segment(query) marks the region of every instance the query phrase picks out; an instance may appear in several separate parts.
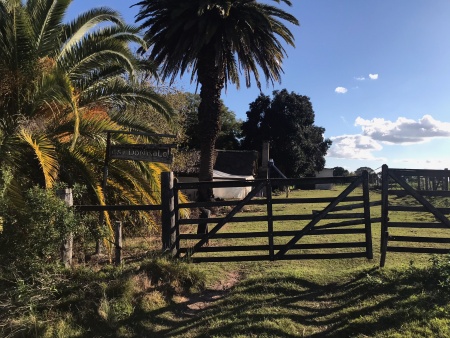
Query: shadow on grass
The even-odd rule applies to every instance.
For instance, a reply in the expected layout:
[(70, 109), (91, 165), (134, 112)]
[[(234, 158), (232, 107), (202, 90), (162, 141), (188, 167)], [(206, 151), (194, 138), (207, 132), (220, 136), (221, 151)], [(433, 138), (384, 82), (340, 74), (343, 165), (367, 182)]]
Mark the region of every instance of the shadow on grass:
[(349, 280), (332, 284), (322, 285), (287, 274), (271, 275), (264, 278), (247, 280), (238, 285), (221, 299), (210, 302), (207, 308), (195, 312), (189, 310), (187, 302), (150, 312), (135, 312), (134, 317), (123, 323), (138, 337), (268, 337), (336, 337), (371, 336), (391, 330), (399, 330), (409, 323), (426, 323), (428, 318), (435, 318), (436, 313), (431, 310), (438, 305), (445, 306), (448, 299), (426, 289), (423, 282), (412, 279), (408, 275), (389, 278), (377, 270), (367, 270)]

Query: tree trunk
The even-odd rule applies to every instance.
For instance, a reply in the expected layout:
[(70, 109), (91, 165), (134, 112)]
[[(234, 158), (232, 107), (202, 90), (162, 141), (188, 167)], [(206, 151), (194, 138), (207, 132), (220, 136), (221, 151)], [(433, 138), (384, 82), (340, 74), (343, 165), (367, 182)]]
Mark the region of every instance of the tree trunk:
[[(215, 50), (214, 46), (208, 46), (202, 50), (201, 57), (198, 64), (198, 79), (201, 86), (200, 94), (201, 100), (198, 112), (198, 116), (201, 133), (200, 138), (201, 143), (200, 156), (199, 181), (213, 181), (213, 169), (215, 157), (215, 143), (220, 130), (220, 113), (222, 104), (220, 98), (225, 79), (223, 70), (223, 66), (215, 64)], [(198, 191), (198, 202), (210, 201), (213, 197), (213, 192), (212, 188), (204, 188), (200, 187)], [(208, 233), (207, 225), (206, 229), (203, 227), (197, 229), (203, 233)], [(208, 212), (205, 210), (201, 210), (202, 215)]]

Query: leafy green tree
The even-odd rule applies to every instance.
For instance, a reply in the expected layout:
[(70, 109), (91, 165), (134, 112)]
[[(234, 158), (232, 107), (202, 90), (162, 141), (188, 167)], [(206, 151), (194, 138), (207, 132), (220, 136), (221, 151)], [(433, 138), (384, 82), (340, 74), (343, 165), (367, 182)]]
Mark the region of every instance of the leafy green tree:
[[(241, 146), (239, 141), (242, 121), (236, 119), (235, 113), (228, 109), (222, 101), (220, 117), (220, 130), (215, 145), (216, 149), (237, 150)], [(190, 149), (201, 149), (201, 138), (202, 130), (198, 118), (198, 110), (200, 103), (200, 96), (195, 94), (186, 93), (189, 100), (189, 109), (188, 109), (183, 127), (187, 137), (185, 142), (183, 143), (183, 147)]]
[(347, 176), (349, 175), (349, 171), (346, 169), (342, 167), (337, 166), (333, 168), (333, 176)]
[(263, 94), (250, 104), (250, 108), (247, 114), (247, 119), (243, 124), (243, 148), (251, 150), (260, 150), (264, 141), (270, 141), (270, 155), (278, 169), (282, 171), (287, 177), (299, 177), (306, 174), (312, 174), (323, 169), (325, 162), (324, 156), (331, 145), (331, 141), (322, 137), (326, 129), (314, 125), (314, 112), (309, 98), (284, 89), (280, 91), (274, 91), (272, 98)]
[[(261, 71), (268, 82), (279, 81), (282, 70), (281, 63), (286, 54), (285, 50), (279, 39), (290, 45), (294, 44), (292, 34), (282, 21), (297, 25), (298, 21), (290, 14), (274, 6), (256, 1), (240, 0), (231, 1), (215, 0), (192, 0), (188, 1), (172, 0), (160, 1), (144, 0), (135, 4), (141, 7), (136, 19), (146, 31), (144, 37), (150, 48), (149, 58), (155, 61), (161, 68), (162, 78), (173, 80), (179, 75), (191, 72), (191, 80), (195, 79), (201, 85), (200, 94), (201, 101), (199, 106), (198, 115), (201, 131), (201, 153), (199, 179), (203, 181), (211, 181), (213, 177), (213, 157), (216, 141), (219, 134), (221, 105), (220, 97), (222, 89), (230, 82), (239, 87), (239, 75), (243, 73), (246, 86), (250, 86), (252, 73), (259, 88)], [(210, 190), (203, 190), (199, 192), (199, 199), (206, 200), (212, 195)], [(290, 0), (273, 0), (278, 3), (282, 2), (291, 6)]]
[(381, 174), (379, 178), (379, 176), (372, 168), (368, 167), (359, 167), (359, 168), (355, 170), (354, 174), (357, 176), (363, 175), (362, 174), (363, 171), (367, 171), (369, 176), (369, 183), (374, 184), (378, 184), (381, 179)]
[(369, 174), (370, 175), (376, 172), (371, 168), (369, 167), (359, 167), (359, 168), (355, 170), (354, 174), (358, 176), (362, 174), (363, 171), (367, 171)]

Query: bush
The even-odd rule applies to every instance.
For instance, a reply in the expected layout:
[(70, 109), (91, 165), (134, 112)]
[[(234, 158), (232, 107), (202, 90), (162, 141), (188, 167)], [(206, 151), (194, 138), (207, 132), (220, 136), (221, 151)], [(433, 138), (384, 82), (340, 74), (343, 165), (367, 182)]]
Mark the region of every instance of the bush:
[(7, 266), (15, 265), (19, 270), (26, 269), (33, 269), (44, 263), (56, 262), (59, 258), (62, 241), (67, 237), (69, 233), (76, 233), (80, 225), (75, 214), (72, 209), (56, 196), (54, 191), (34, 187), (27, 192), (25, 198), (25, 207), (18, 210), (14, 210), (3, 207), (3, 230), (0, 234), (0, 255), (2, 259), (2, 265)]

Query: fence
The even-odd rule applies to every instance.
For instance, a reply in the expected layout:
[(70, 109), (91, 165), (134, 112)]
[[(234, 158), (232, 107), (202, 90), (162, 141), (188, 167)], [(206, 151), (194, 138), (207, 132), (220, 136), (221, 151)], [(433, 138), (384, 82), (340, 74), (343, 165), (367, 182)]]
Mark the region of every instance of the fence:
[(386, 165), (382, 166), (382, 215), (381, 238), (381, 253), (380, 266), (384, 267), (387, 252), (436, 253), (450, 253), (450, 221), (448, 217), (450, 213), (450, 195), (448, 182), (450, 175), (448, 170), (400, 169), (391, 169)]
[[(371, 223), (381, 221), (370, 217), (370, 206), (380, 202), (369, 202), (368, 175), (365, 171), (361, 176), (344, 177), (257, 180), (249, 181), (178, 183), (170, 178), (165, 187), (174, 187), (164, 200), (170, 199), (168, 208), (163, 216), (163, 246), (176, 257), (190, 257), (194, 262), (217, 261), (271, 260), (332, 258), (373, 257), (372, 244)], [(243, 200), (201, 202), (177, 204), (179, 192), (183, 189), (249, 187), (253, 188)], [(274, 198), (272, 186), (314, 185), (319, 184), (340, 184), (349, 184), (338, 196), (318, 198)], [(183, 220), (177, 217), (181, 208), (193, 209), (231, 208), (223, 217), (198, 217)], [(298, 213), (286, 215), (278, 212), (276, 208), (287, 204), (299, 205)], [(264, 210), (256, 215), (246, 216), (236, 215), (248, 206), (258, 206)], [(238, 225), (243, 222), (254, 224), (254, 231), (237, 231)], [(205, 223), (212, 225), (212, 229), (205, 233), (195, 233), (195, 228)], [(311, 204), (315, 206), (314, 213), (302, 214), (300, 205)], [(323, 240), (325, 235), (342, 235), (344, 240), (331, 243), (329, 239)], [(249, 238), (260, 239), (259, 244), (247, 244)], [(349, 240), (345, 239), (355, 235), (360, 238)], [(305, 238), (314, 236), (317, 240), (313, 241)], [(324, 249), (331, 249), (331, 252), (323, 252)], [(217, 256), (218, 253), (227, 253), (223, 256)], [(203, 216), (209, 215), (203, 211)], [(351, 212), (358, 209), (360, 212)], [(258, 197), (262, 194), (266, 197)]]
[[(368, 172), (363, 172), (362, 176), (316, 178), (180, 183), (174, 179), (173, 173), (163, 172), (161, 178), (162, 205), (75, 206), (78, 211), (156, 210), (162, 212), (162, 249), (176, 257), (190, 257), (194, 262), (213, 261), (273, 260), (365, 257), (373, 258), (371, 225), (375, 222), (381, 222), (381, 250), (380, 266), (384, 266), (387, 252), (440, 253), (450, 253), (450, 205), (449, 170), (391, 169), (384, 165), (382, 171), (382, 184), (381, 201), (369, 201)], [(250, 192), (244, 199), (221, 201), (178, 203), (180, 191), (187, 189), (197, 189), (202, 188), (252, 187)], [(317, 184), (347, 184), (346, 188), (336, 196), (317, 198), (284, 198), (274, 195), (273, 186), (313, 186)], [(279, 209), (287, 205), (297, 205), (298, 212), (284, 215)], [(212, 217), (207, 211), (211, 209), (228, 208), (227, 212), (218, 217)], [(370, 208), (381, 205), (381, 218), (370, 218)], [(178, 216), (183, 208), (189, 209), (194, 216), (184, 220)], [(253, 231), (239, 231), (239, 224), (245, 222), (253, 224)], [(313, 213), (302, 213), (306, 204), (315, 205)], [(199, 225), (205, 228), (208, 223), (212, 229), (206, 233), (198, 233)], [(245, 208), (258, 208), (258, 214), (242, 213)], [(258, 239), (256, 243), (249, 244), (249, 238)], [(195, 217), (195, 210), (204, 210)]]

